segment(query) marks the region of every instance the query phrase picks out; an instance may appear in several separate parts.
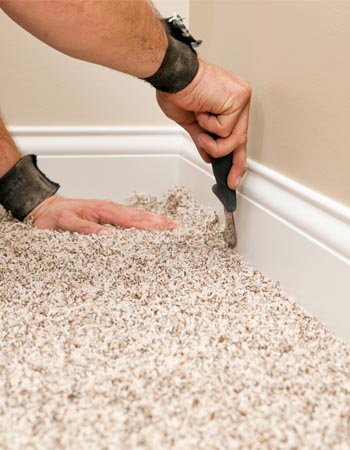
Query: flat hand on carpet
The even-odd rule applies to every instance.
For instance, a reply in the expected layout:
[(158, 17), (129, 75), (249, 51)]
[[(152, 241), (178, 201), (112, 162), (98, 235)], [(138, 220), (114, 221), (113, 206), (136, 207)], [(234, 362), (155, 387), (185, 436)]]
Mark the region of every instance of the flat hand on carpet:
[(28, 217), (32, 222), (34, 227), (74, 232), (78, 232), (84, 234), (99, 234), (112, 235), (114, 232), (101, 224), (109, 224), (126, 228), (134, 228), (142, 230), (159, 231), (173, 229), (178, 225), (170, 218), (164, 215), (160, 215), (134, 208), (121, 205), (108, 200), (90, 200), (68, 199), (55, 195), (48, 198), (32, 211)]

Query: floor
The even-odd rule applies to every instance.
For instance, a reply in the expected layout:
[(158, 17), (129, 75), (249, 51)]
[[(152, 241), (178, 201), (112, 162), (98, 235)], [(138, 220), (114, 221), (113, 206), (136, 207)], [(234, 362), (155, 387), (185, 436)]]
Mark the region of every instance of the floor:
[(350, 446), (350, 348), (282, 292), (281, 288), (256, 271), (224, 243), (216, 214), (196, 204), (186, 191), (174, 187), (164, 199), (136, 195), (129, 201), (135, 206), (172, 215), (183, 225), (174, 232), (153, 233), (144, 231), (115, 229), (113, 237), (89, 236), (33, 229), (29, 224), (21, 224), (2, 213), (0, 224), (0, 449), (133, 449), (273, 450), (296, 449), (348, 450)]

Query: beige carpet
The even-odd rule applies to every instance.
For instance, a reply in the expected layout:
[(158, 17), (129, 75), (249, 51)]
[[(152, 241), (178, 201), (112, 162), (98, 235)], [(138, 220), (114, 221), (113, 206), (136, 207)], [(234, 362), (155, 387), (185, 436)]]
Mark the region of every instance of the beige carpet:
[(36, 230), (2, 215), (0, 224), (0, 449), (94, 449), (207, 450), (252, 449), (257, 450), (312, 449), (346, 450), (350, 449), (350, 349), (293, 301), (285, 297), (278, 286), (247, 265), (237, 253), (226, 248), (214, 213), (200, 208), (184, 191), (175, 189), (162, 201), (135, 196), (133, 203), (141, 207), (170, 214), (183, 223), (183, 228), (174, 232), (156, 233), (117, 229), (113, 238)]

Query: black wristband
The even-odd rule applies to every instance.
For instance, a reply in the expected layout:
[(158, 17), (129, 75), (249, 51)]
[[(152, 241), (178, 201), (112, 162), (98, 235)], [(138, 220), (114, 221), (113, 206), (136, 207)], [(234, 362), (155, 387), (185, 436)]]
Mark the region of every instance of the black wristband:
[(60, 185), (49, 180), (38, 168), (36, 163), (37, 159), (36, 155), (26, 155), (19, 160), (16, 165), (11, 168), (0, 180), (0, 202), (6, 210), (10, 211), (14, 217), (21, 221), (37, 206), (43, 201), (53, 195), (58, 189)]
[(197, 54), (193, 47), (200, 45), (201, 41), (195, 40), (190, 34), (184, 25), (180, 16), (176, 16), (164, 20), (168, 39), (168, 46), (162, 62), (156, 73), (151, 76), (143, 79), (151, 84), (157, 89), (164, 92), (175, 93), (183, 89), (191, 83), (197, 73), (199, 65)]

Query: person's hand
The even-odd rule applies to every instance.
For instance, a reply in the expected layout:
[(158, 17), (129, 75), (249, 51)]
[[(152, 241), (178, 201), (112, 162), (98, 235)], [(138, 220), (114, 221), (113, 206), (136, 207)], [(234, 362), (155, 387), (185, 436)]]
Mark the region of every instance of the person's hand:
[[(210, 162), (212, 157), (216, 158), (233, 152), (233, 164), (227, 180), (230, 188), (236, 188), (240, 179), (245, 172), (247, 153), (246, 147), (251, 93), (251, 89), (246, 80), (235, 77), (221, 69), (200, 59), (199, 64), (199, 69), (194, 79), (187, 87), (175, 94), (171, 94), (159, 91), (156, 94), (159, 105), (165, 114), (184, 128), (191, 136), (201, 156), (206, 162)], [(205, 132), (215, 133), (219, 138), (215, 140)]]
[(134, 228), (155, 231), (168, 230), (176, 228), (177, 224), (170, 218), (134, 208), (125, 206), (106, 200), (88, 200), (68, 199), (55, 195), (44, 201), (33, 210), (28, 216), (32, 221), (34, 227), (74, 232), (78, 232), (84, 234), (101, 234), (112, 235), (113, 231), (101, 224), (110, 224), (126, 228)]

